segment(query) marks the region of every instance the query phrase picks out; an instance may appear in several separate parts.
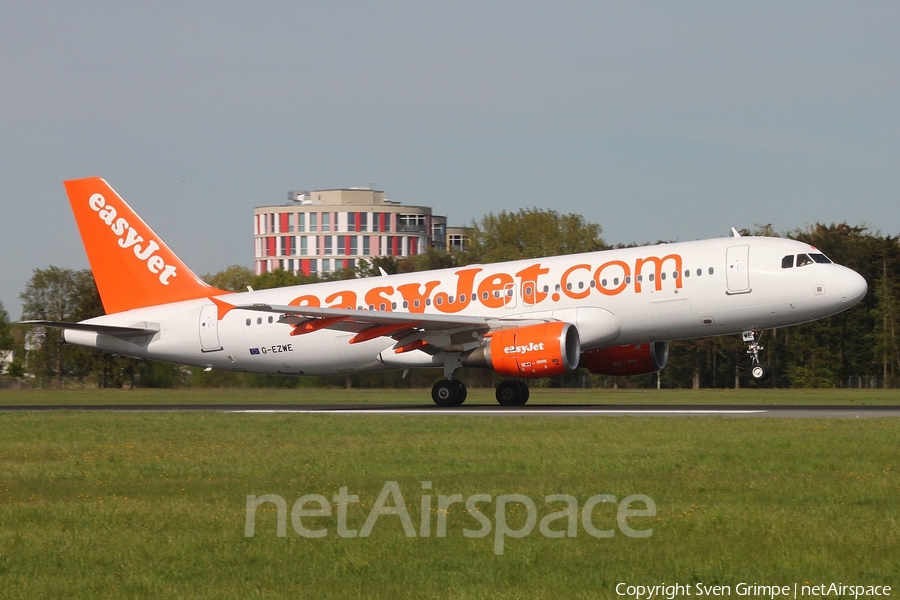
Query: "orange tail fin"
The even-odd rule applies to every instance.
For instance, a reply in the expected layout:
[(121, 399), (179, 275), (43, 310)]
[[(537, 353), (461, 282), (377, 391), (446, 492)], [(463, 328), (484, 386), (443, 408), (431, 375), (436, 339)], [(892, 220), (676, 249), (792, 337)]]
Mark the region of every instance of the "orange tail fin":
[(103, 179), (96, 177), (63, 182), (67, 192), (104, 308), (108, 314), (138, 308), (228, 293), (210, 286), (198, 278), (165, 244)]

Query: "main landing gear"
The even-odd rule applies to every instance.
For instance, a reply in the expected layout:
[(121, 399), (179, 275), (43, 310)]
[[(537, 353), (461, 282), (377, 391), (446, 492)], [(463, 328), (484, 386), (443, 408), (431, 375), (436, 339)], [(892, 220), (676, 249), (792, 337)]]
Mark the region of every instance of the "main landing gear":
[(467, 396), (467, 389), (464, 383), (458, 380), (452, 378), (453, 373), (461, 367), (460, 353), (450, 353), (445, 357), (444, 364), (444, 379), (435, 383), (432, 389), (432, 398), (435, 404), (441, 407), (455, 407), (463, 404)]
[(526, 404), (529, 398), (529, 387), (523, 382), (515, 380), (507, 380), (500, 383), (496, 389), (495, 396), (498, 402), (502, 406), (521, 406)]
[[(443, 379), (434, 384), (432, 391), (432, 399), (437, 406), (444, 407), (455, 407), (463, 404), (467, 396), (467, 389), (464, 383), (455, 379)], [(502, 382), (497, 386), (495, 396), (500, 406), (522, 406), (526, 404), (530, 395), (528, 386), (523, 382), (515, 380), (508, 380)]]
[(467, 396), (467, 389), (464, 383), (458, 380), (452, 379), (442, 379), (435, 384), (432, 389), (432, 398), (435, 404), (441, 407), (453, 407), (462, 405)]
[[(444, 379), (435, 383), (432, 389), (432, 398), (435, 404), (440, 407), (455, 407), (463, 404), (467, 396), (467, 388), (463, 382), (452, 378), (453, 374), (461, 365), (459, 354), (455, 353), (447, 356), (444, 362)], [(525, 405), (529, 398), (529, 388), (524, 382), (516, 380), (507, 380), (502, 382), (497, 386), (495, 395), (498, 402), (501, 406), (520, 406)]]
[(744, 342), (748, 344), (747, 352), (751, 357), (751, 375), (753, 379), (759, 382), (767, 380), (770, 376), (771, 372), (768, 366), (760, 361), (759, 356), (759, 352), (764, 348), (758, 343), (760, 332), (752, 330), (742, 332), (742, 338)]

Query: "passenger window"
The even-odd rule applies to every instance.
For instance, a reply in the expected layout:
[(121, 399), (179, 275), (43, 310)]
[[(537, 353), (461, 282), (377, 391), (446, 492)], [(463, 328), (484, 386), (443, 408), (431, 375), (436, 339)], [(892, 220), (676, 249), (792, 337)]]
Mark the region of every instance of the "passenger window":
[(792, 268), (794, 264), (794, 255), (788, 255), (783, 257), (781, 265), (783, 269)]
[(813, 262), (808, 255), (804, 254), (797, 254), (796, 266), (799, 267), (805, 266), (811, 264)]
[(714, 274), (714, 269), (713, 267), (709, 267), (708, 271), (710, 275)]
[(702, 274), (702, 269), (698, 268), (696, 272), (697, 276), (701, 276)]

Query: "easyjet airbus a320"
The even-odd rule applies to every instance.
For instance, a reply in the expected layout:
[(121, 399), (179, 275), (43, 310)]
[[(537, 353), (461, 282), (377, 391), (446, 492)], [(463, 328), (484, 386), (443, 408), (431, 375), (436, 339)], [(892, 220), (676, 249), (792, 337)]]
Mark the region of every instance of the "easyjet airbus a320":
[(809, 244), (778, 238), (734, 237), (596, 252), (237, 293), (216, 289), (204, 283), (187, 267), (102, 178), (89, 178), (64, 182), (106, 313), (78, 323), (34, 321), (30, 324), (63, 328), (66, 342), (130, 356), (232, 371), (292, 375), (347, 374), (393, 368), (443, 367), (444, 377), (432, 388), (432, 398), (440, 407), (463, 404), (467, 388), (452, 376), (460, 366), (490, 368), (509, 379), (498, 385), (495, 396), (501, 405), (523, 405), (529, 397), (524, 379), (560, 375), (582, 366), (594, 373), (621, 375), (652, 373), (666, 366), (670, 340), (741, 333), (748, 344), (753, 378), (766, 379), (769, 370), (759, 359), (758, 331), (830, 316), (857, 304), (868, 290), (865, 280), (853, 270), (837, 265)]

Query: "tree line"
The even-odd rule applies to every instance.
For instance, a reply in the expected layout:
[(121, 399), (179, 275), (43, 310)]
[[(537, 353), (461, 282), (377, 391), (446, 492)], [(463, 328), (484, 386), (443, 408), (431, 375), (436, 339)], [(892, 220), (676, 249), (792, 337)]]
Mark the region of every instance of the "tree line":
[[(772, 379), (759, 385), (749, 375), (749, 359), (739, 335), (671, 342), (669, 364), (660, 374), (621, 379), (594, 375), (581, 371), (537, 383), (544, 385), (692, 388), (767, 387), (895, 387), (900, 381), (900, 362), (896, 326), (900, 311), (897, 278), (900, 268), (900, 239), (843, 223), (827, 225), (817, 224), (780, 235), (813, 244), (833, 260), (857, 271), (866, 278), (870, 291), (859, 305), (835, 316), (797, 326), (763, 331), (764, 359), (772, 369)], [(146, 361), (63, 344), (59, 330), (20, 327), (12, 323), (0, 303), (0, 350), (14, 350), (14, 359), (5, 374), (18, 377), (31, 376), (37, 384), (63, 387), (64, 383), (116, 387), (230, 386), (241, 387), (269, 386), (286, 387), (328, 385), (426, 387), (433, 383), (435, 372), (414, 370), (404, 379), (399, 371), (339, 377), (282, 377), (201, 370), (151, 361)], [(258, 275), (246, 267), (235, 265), (202, 277), (213, 286), (232, 291), (256, 290), (333, 280), (401, 273), (610, 249), (601, 237), (602, 229), (578, 215), (534, 208), (488, 215), (472, 225), (466, 251), (446, 252), (429, 247), (424, 254), (406, 257), (383, 256), (360, 262), (359, 267), (311, 277), (280, 270)], [(23, 319), (77, 321), (104, 314), (91, 271), (51, 267), (36, 270), (21, 294)], [(495, 378), (491, 372), (470, 370), (461, 374), (470, 386), (491, 386)], [(742, 231), (742, 235), (776, 235), (770, 224)]]

